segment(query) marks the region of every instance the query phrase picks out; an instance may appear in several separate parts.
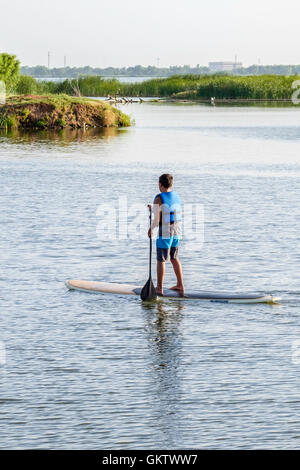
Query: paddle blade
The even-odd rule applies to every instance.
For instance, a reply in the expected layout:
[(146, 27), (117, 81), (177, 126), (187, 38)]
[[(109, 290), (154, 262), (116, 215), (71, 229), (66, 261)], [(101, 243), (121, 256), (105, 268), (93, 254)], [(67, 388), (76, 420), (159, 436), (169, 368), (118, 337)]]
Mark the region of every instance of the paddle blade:
[(142, 289), (140, 296), (143, 301), (149, 301), (153, 300), (157, 298), (156, 290), (153, 284), (151, 277), (150, 277)]

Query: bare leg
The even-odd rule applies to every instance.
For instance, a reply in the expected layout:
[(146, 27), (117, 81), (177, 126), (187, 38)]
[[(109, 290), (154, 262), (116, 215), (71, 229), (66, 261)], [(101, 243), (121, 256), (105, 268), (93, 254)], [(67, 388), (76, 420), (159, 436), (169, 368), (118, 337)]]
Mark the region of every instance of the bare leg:
[(157, 289), (157, 294), (163, 295), (163, 283), (165, 275), (166, 269), (165, 262), (157, 261), (157, 286), (156, 291)]
[(175, 286), (170, 289), (174, 290), (178, 290), (182, 296), (183, 294), (184, 296), (184, 288), (183, 279), (182, 266), (180, 261), (179, 258), (174, 258), (176, 259), (171, 259), (171, 262), (176, 276), (177, 282), (176, 286)]

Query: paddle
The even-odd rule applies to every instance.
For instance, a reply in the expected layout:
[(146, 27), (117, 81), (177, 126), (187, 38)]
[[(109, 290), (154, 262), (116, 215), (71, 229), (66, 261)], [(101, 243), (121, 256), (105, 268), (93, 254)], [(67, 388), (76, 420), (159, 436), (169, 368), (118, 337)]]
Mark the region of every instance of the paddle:
[[(156, 290), (153, 284), (151, 274), (152, 249), (152, 236), (150, 232), (150, 242), (149, 263), (149, 276), (148, 280), (142, 289), (140, 296), (143, 301), (149, 301), (153, 300), (157, 298)], [(150, 227), (151, 229), (152, 217), (152, 209), (151, 205), (148, 205), (149, 211), (149, 215)]]

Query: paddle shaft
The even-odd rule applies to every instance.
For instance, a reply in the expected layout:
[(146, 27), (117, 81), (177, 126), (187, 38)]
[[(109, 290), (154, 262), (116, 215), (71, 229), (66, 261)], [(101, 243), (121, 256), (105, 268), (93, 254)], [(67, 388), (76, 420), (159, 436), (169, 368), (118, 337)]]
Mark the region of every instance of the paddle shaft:
[(152, 245), (152, 235), (151, 231), (152, 219), (152, 209), (151, 205), (148, 205), (149, 211), (149, 217), (150, 225), (149, 234), (150, 241), (149, 262), (149, 276), (148, 280), (144, 286), (141, 291), (140, 296), (143, 301), (151, 301), (157, 298), (156, 290), (153, 284), (152, 278), (151, 277)]
[(151, 274), (152, 260), (152, 234), (151, 230), (152, 220), (152, 208), (150, 204), (149, 207), (149, 217), (150, 235), (150, 241), (149, 258), (149, 279), (151, 278)]

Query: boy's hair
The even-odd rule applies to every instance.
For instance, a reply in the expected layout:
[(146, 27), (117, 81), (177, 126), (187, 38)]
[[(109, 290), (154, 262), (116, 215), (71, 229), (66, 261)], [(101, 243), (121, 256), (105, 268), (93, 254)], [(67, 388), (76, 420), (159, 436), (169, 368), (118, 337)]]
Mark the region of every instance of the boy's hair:
[(170, 174), (164, 174), (159, 177), (159, 182), (163, 187), (167, 189), (171, 187), (173, 184), (173, 176)]

